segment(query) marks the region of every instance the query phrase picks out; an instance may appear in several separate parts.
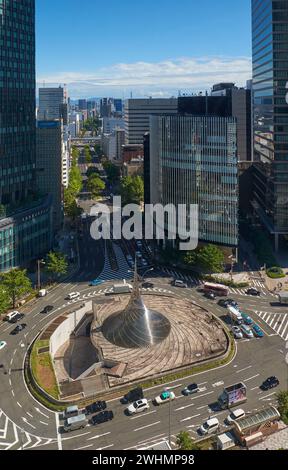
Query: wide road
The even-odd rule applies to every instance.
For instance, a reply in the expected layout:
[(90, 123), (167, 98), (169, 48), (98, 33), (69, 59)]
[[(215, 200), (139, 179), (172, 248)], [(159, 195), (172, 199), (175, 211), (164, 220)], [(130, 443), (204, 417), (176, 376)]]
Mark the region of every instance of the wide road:
[[(112, 281), (97, 288), (89, 287), (89, 282), (101, 273), (104, 265), (103, 252), (103, 243), (92, 240), (89, 236), (89, 222), (83, 226), (83, 237), (79, 241), (79, 248), (81, 259), (81, 267), (76, 274), (50, 292), (46, 298), (37, 300), (33, 305), (25, 309), (27, 328), (24, 333), (14, 336), (9, 335), (14, 326), (3, 322), (0, 326), (0, 339), (7, 342), (7, 347), (0, 351), (0, 362), (3, 366), (0, 370), (0, 449), (40, 448), (51, 449), (124, 449), (137, 447), (158, 441), (169, 435), (169, 403), (156, 408), (151, 400), (163, 391), (163, 386), (158, 386), (146, 391), (145, 395), (149, 400), (150, 410), (142, 415), (130, 417), (125, 415), (125, 408), (117, 399), (108, 404), (115, 416), (113, 422), (97, 426), (88, 426), (85, 430), (67, 435), (58, 432), (60, 422), (58, 414), (48, 410), (37, 402), (28, 392), (23, 375), (23, 365), (27, 347), (45, 326), (54, 318), (71, 307), (75, 303), (65, 300), (69, 292), (78, 291), (81, 295), (79, 302), (99, 296), (110, 286)], [(263, 328), (266, 336), (262, 339), (241, 340), (237, 342), (237, 354), (230, 364), (215, 370), (206, 372), (167, 384), (175, 391), (176, 399), (171, 405), (171, 429), (172, 441), (180, 430), (190, 430), (193, 437), (197, 438), (197, 429), (209, 415), (217, 416), (224, 430), (224, 419), (228, 413), (215, 410), (213, 406), (224, 386), (240, 381), (246, 383), (248, 391), (248, 402), (242, 407), (248, 412), (275, 402), (275, 390), (263, 393), (258, 386), (270, 375), (277, 375), (280, 381), (280, 390), (287, 387), (287, 367), (284, 360), (285, 334), (281, 335), (288, 318), (288, 308), (280, 308), (273, 305), (275, 298), (267, 293), (258, 300), (236, 292), (230, 295), (237, 300), (241, 308), (250, 314)], [(215, 303), (203, 298), (196, 286), (186, 289), (171, 288), (169, 276), (158, 271), (153, 278), (155, 289), (168, 290), (198, 303), (210, 309), (225, 321), (227, 311)], [(193, 397), (183, 397), (181, 391), (185, 385), (197, 381), (202, 391)], [(54, 306), (54, 310), (48, 315), (39, 313), (48, 304)], [(272, 314), (280, 317), (277, 321), (271, 318)]]

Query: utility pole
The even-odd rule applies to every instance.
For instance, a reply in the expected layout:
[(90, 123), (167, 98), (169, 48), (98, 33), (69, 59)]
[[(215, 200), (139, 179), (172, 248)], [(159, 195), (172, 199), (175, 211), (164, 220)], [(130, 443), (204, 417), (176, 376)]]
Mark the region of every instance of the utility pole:
[(42, 260), (37, 260), (37, 289), (40, 290), (41, 288), (41, 264), (45, 265), (45, 262)]

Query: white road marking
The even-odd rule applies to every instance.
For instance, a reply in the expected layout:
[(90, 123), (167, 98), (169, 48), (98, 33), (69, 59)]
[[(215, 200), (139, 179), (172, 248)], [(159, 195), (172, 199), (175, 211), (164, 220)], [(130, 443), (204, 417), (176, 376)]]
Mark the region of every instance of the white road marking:
[(208, 406), (208, 405), (203, 405), (205, 406), (202, 406), (196, 409), (199, 410), (209, 407)]
[(27, 413), (32, 419), (33, 417), (33, 415), (28, 412)]
[(261, 375), (259, 374), (258, 374), (254, 376), (243, 380), (243, 382), (247, 382), (253, 380), (253, 379), (258, 377)]
[(12, 388), (11, 392), (13, 396), (14, 398), (15, 396), (15, 394), (13, 389)]
[(253, 365), (249, 366), (245, 368), (241, 369), (236, 372), (237, 374), (247, 370), (253, 367), (251, 366)]
[(184, 419), (183, 419), (179, 422), (185, 422), (197, 417), (201, 415), (202, 414), (198, 414), (191, 417), (188, 417)]
[(100, 438), (104, 436), (110, 435), (111, 433), (112, 432), (108, 432), (106, 433), (105, 433), (101, 435), (94, 436), (90, 438), (87, 439), (87, 441), (94, 440)]
[(62, 437), (62, 441), (66, 440), (70, 440), (75, 438), (82, 437), (86, 435), (91, 434), (91, 432), (87, 432), (85, 433), (79, 434), (74, 436), (63, 438)]
[(114, 444), (110, 444), (112, 445), (108, 445), (108, 446), (96, 449), (97, 450), (101, 450), (99, 451), (109, 448), (114, 447)]
[(57, 413), (55, 413), (56, 428), (57, 438), (58, 446), (58, 450), (62, 450), (62, 446), (61, 435), (59, 431), (59, 414)]
[(78, 451), (76, 450), (81, 450), (92, 447), (93, 444), (91, 444), (78, 448), (73, 449), (75, 450)]
[(156, 413), (156, 410), (143, 414), (141, 414), (137, 416), (133, 416), (135, 417), (130, 418), (130, 420), (134, 420), (140, 418)]
[(251, 389), (249, 390), (251, 391), (255, 391), (253, 390), (259, 389), (259, 386), (257, 386)]
[(274, 393), (271, 393), (267, 395), (260, 398), (258, 399), (260, 400), (264, 400), (271, 396), (275, 395), (276, 393), (277, 392), (272, 392)]
[(173, 411), (178, 411), (183, 410), (190, 407), (195, 406), (193, 402), (192, 404), (178, 408)]
[(49, 419), (49, 416), (44, 413), (38, 408), (35, 407), (35, 410), (39, 413), (45, 417)]
[(18, 401), (17, 404), (21, 409), (22, 407), (22, 406)]
[(46, 423), (42, 421), (39, 422), (42, 424), (48, 426), (48, 423)]
[(144, 429), (154, 426), (161, 423), (161, 421), (157, 421), (157, 422), (151, 424), (143, 427), (132, 430), (135, 432), (137, 432)]

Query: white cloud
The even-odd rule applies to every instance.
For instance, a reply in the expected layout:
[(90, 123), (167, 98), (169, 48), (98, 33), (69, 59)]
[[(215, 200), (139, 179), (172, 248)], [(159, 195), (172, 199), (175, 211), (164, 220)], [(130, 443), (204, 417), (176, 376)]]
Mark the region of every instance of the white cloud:
[(143, 62), (127, 63), (119, 63), (105, 68), (101, 68), (92, 73), (61, 72), (54, 75), (38, 77), (38, 85), (42, 86), (44, 80), (47, 86), (55, 86), (61, 84), (67, 84), (70, 96), (75, 98), (85, 96), (129, 96), (131, 90), (134, 96), (168, 96), (177, 94), (178, 90), (196, 91), (209, 89), (213, 84), (223, 81), (234, 82), (241, 86), (245, 85), (247, 79), (251, 79), (251, 59), (247, 57), (227, 57), (219, 56), (217, 57), (188, 58), (170, 59), (156, 63)]

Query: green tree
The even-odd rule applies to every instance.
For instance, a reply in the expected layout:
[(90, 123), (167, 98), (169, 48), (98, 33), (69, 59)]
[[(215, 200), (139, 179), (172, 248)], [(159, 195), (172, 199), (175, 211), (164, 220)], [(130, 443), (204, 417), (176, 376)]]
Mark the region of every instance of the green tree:
[(85, 146), (84, 150), (85, 162), (88, 164), (92, 163), (92, 157), (91, 152), (89, 146)]
[(87, 186), (88, 191), (92, 193), (93, 198), (95, 198), (99, 197), (101, 193), (105, 188), (105, 184), (103, 180), (96, 174), (92, 174), (88, 179)]
[(17, 301), (25, 294), (29, 293), (32, 289), (31, 282), (27, 275), (27, 271), (19, 269), (14, 269), (2, 275), (1, 279), (3, 288), (7, 293), (9, 299), (12, 303), (14, 309)]
[(287, 426), (288, 424), (288, 391), (282, 391), (277, 394), (278, 405), (278, 409), (280, 413), (282, 420), (284, 421)]
[(224, 255), (222, 251), (218, 247), (214, 245), (205, 245), (198, 250), (197, 257), (197, 264), (204, 272), (211, 273), (219, 273), (223, 272)]
[(6, 291), (1, 285), (0, 288), (0, 314), (4, 313), (9, 308), (10, 304), (9, 296), (8, 296)]
[(120, 178), (120, 168), (108, 161), (107, 161), (103, 163), (103, 167), (107, 175), (107, 177), (108, 181), (112, 184), (116, 183)]
[(59, 252), (54, 252), (52, 251), (47, 255), (46, 260), (46, 265), (45, 267), (48, 272), (59, 277), (59, 276), (67, 273), (68, 267), (68, 263), (64, 254)]
[(99, 176), (99, 171), (97, 167), (91, 166), (87, 169), (86, 175), (88, 179), (91, 175), (95, 174)]
[(193, 442), (192, 438), (190, 436), (189, 432), (183, 431), (181, 431), (177, 436), (177, 444), (180, 450), (201, 450), (200, 446)]
[(140, 204), (144, 199), (144, 184), (143, 179), (139, 176), (128, 176), (121, 180), (120, 190), (120, 194), (122, 198), (122, 204), (124, 205), (132, 203), (136, 204)]
[(191, 267), (196, 266), (197, 264), (197, 251), (195, 250), (191, 251), (186, 252), (183, 258), (184, 263), (188, 266)]

